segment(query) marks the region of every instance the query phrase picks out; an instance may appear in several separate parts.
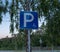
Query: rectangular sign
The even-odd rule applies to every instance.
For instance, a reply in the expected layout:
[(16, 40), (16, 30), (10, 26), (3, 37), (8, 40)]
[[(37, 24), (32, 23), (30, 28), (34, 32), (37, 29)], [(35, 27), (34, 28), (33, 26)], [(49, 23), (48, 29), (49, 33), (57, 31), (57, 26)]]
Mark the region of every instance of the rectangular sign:
[(37, 12), (29, 12), (21, 11), (20, 14), (20, 29), (38, 29), (38, 16)]

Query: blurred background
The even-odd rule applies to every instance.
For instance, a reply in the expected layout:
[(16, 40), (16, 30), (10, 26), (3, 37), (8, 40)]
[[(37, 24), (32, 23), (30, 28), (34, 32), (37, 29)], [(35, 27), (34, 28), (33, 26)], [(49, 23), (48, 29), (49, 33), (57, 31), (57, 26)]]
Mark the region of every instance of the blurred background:
[(27, 9), (27, 5), (29, 2), (29, 10), (32, 11), (36, 11), (38, 14), (38, 22), (39, 28), (36, 30), (32, 30), (34, 29), (30, 30), (30, 32), (31, 36), (30, 34), (31, 40), (31, 50), (52, 50), (52, 52), (55, 50), (60, 50), (60, 0), (28, 0), (30, 1), (26, 0), (0, 0), (0, 50), (25, 50), (27, 45), (26, 41), (27, 43), (27, 35), (26, 30), (23, 30), (19, 28), (19, 21), (20, 15), (20, 11), (26, 11)]

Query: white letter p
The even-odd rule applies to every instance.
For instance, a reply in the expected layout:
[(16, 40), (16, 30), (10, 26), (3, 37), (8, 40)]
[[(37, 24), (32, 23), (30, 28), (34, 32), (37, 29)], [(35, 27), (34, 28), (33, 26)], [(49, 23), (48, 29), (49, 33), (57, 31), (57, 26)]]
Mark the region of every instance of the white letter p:
[[(34, 20), (34, 16), (30, 13), (24, 13), (24, 27), (26, 27), (27, 22), (32, 22)], [(31, 19), (28, 20), (27, 17), (27, 15), (32, 17), (31, 18)]]

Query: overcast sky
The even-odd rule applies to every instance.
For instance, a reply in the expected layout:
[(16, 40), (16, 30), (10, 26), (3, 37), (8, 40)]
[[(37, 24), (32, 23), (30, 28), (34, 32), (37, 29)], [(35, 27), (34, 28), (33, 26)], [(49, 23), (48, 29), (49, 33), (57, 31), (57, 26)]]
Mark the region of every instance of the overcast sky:
[[(5, 38), (7, 36), (11, 37), (11, 34), (8, 32), (10, 32), (9, 28), (10, 30), (9, 26), (10, 28), (10, 23), (9, 19), (10, 21), (9, 17), (10, 18), (8, 13), (5, 15), (3, 15), (3, 20), (1, 25), (0, 23), (0, 38)], [(4, 4), (5, 0), (2, 0), (3, 2), (4, 5), (5, 3)], [(8, 1), (11, 2), (11, 0)]]
[(3, 20), (1, 25), (0, 23), (0, 38), (2, 38), (8, 36), (10, 37), (11, 35), (9, 33), (9, 28), (10, 24), (9, 19), (9, 14), (7, 13), (4, 17), (3, 15)]

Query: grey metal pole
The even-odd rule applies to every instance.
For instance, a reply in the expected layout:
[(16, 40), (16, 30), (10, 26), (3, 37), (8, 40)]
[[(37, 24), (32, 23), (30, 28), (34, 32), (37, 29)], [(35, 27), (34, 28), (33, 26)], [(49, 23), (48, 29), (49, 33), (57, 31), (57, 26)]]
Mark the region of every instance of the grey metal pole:
[(28, 30), (28, 52), (30, 52), (30, 30)]
[[(27, 47), (28, 45), (27, 51), (30, 52), (31, 52), (30, 49), (30, 30), (28, 30), (28, 35), (27, 36), (28, 40), (27, 45), (28, 43)], [(26, 0), (26, 11), (30, 11), (30, 0)]]

